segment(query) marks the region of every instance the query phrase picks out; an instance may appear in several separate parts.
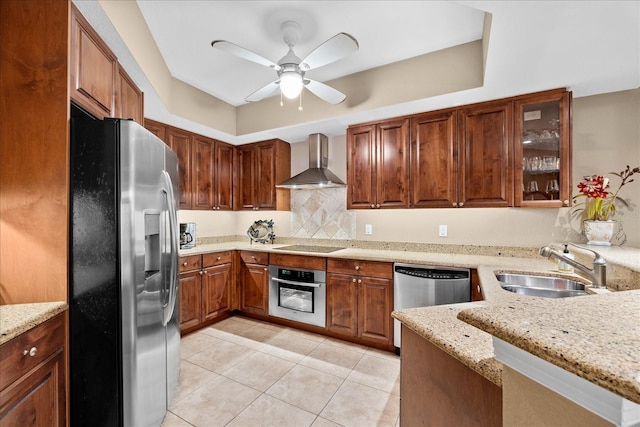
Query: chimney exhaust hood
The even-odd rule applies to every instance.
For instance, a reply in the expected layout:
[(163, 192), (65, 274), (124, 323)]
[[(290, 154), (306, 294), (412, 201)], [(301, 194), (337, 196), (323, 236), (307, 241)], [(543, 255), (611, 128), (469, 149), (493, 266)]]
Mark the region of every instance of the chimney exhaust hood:
[(317, 189), (337, 187), (344, 187), (346, 184), (340, 180), (337, 176), (327, 169), (328, 163), (328, 137), (322, 134), (317, 133), (310, 135), (308, 140), (309, 148), (309, 167), (308, 169), (281, 183), (276, 185), (277, 188), (302, 189)]

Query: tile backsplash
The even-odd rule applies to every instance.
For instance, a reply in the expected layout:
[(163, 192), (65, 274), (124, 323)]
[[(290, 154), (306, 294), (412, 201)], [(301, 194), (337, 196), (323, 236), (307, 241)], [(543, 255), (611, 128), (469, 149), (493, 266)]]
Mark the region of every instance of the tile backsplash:
[(291, 190), (291, 236), (298, 238), (337, 239), (356, 239), (356, 222), (355, 213), (346, 209), (346, 187), (340, 187), (315, 190)]

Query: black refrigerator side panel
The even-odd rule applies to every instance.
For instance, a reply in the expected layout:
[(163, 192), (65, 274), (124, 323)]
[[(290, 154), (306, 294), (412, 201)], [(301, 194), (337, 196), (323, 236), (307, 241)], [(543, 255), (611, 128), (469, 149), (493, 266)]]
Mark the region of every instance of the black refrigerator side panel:
[(119, 191), (117, 178), (118, 166), (118, 148), (114, 136), (116, 124), (88, 118), (72, 105), (72, 117), (70, 127), (70, 255), (70, 322), (70, 426), (117, 426), (122, 424), (121, 393), (121, 372), (119, 238)]

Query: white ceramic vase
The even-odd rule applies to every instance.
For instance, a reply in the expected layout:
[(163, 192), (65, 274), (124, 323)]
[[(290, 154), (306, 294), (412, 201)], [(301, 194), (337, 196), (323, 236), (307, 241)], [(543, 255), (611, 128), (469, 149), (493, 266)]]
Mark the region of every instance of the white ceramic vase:
[(588, 245), (605, 246), (611, 246), (610, 242), (613, 236), (615, 224), (615, 222), (611, 220), (605, 221), (597, 221), (583, 221), (583, 231), (588, 240)]

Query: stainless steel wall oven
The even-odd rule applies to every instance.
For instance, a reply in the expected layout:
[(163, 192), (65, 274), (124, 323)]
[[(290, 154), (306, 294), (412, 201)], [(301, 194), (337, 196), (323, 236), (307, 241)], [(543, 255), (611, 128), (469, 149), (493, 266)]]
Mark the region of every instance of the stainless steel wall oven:
[(309, 270), (270, 265), (269, 270), (270, 277), (269, 284), (269, 315), (325, 328), (326, 322), (326, 272), (321, 270)]

